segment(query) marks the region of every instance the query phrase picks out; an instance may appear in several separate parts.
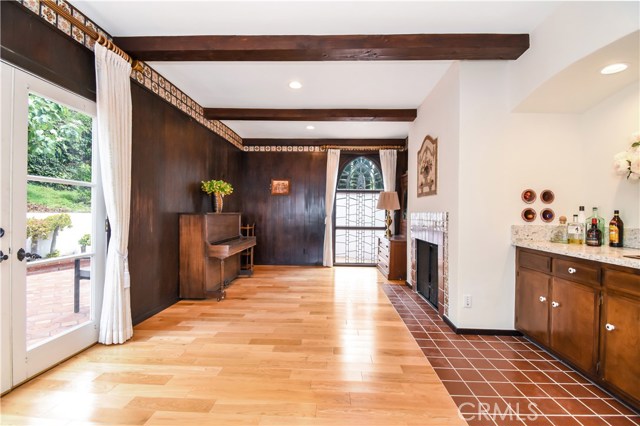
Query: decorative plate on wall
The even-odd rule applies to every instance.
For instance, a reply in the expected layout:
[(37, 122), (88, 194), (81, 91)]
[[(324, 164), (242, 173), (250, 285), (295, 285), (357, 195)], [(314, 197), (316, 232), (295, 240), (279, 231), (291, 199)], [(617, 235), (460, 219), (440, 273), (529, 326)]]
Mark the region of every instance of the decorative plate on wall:
[(417, 157), (417, 175), (418, 179), (417, 186), (417, 196), (420, 197), (438, 194), (437, 193), (437, 149), (438, 139), (427, 135), (424, 140)]

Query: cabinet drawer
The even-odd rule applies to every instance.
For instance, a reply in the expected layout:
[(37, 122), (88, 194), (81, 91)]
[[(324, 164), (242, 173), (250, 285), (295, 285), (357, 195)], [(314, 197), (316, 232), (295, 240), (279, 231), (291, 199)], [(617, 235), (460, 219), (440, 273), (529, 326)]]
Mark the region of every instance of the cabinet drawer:
[(380, 249), (389, 251), (390, 241), (386, 238), (382, 238), (381, 236), (378, 240)]
[(555, 276), (565, 278), (577, 282), (590, 285), (600, 286), (600, 267), (596, 264), (588, 264), (572, 260), (557, 259), (553, 258), (553, 272)]
[(604, 268), (603, 271), (603, 283), (606, 288), (625, 292), (640, 297), (640, 274)]
[(389, 273), (388, 265), (385, 265), (378, 262), (377, 267), (379, 270), (384, 276), (386, 278), (388, 277)]
[(551, 257), (540, 254), (533, 253), (519, 250), (518, 253), (518, 263), (520, 267), (525, 267), (529, 269), (536, 270), (542, 272), (551, 272)]

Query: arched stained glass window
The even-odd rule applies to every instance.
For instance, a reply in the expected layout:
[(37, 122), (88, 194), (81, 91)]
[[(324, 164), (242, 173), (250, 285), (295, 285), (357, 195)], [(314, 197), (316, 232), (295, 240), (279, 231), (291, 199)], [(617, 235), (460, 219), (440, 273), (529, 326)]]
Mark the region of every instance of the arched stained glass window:
[(377, 249), (377, 237), (382, 236), (384, 232), (384, 211), (376, 209), (379, 194), (383, 189), (383, 183), (381, 169), (373, 161), (365, 157), (357, 157), (346, 165), (339, 176), (336, 194), (334, 228), (335, 232), (334, 247), (334, 264), (367, 264), (372, 265), (376, 263)]
[(364, 157), (358, 157), (346, 165), (339, 178), (337, 188), (339, 190), (383, 190), (383, 183), (382, 174), (380, 170), (374, 162)]

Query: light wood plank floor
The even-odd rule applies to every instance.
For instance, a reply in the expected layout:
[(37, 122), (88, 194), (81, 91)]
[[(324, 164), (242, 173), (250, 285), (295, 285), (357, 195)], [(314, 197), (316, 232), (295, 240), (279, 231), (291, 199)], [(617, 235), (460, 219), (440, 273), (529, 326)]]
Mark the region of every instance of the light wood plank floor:
[(238, 279), (227, 291), (227, 300), (182, 301), (137, 326), (134, 339), (124, 345), (107, 347), (98, 344), (1, 398), (0, 424), (47, 424), (216, 425), (465, 425), (448, 393), (380, 287), (383, 280), (375, 268), (344, 268), (270, 267), (257, 267), (253, 278)]

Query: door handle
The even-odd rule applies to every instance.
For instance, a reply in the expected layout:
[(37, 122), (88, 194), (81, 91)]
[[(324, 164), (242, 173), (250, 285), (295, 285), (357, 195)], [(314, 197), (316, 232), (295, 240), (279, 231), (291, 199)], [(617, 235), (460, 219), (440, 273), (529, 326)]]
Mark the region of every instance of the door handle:
[(616, 327), (612, 324), (607, 323), (605, 326), (606, 330), (609, 331), (613, 331), (615, 328)]
[(9, 256), (6, 254), (4, 254), (0, 249), (0, 263), (8, 259)]
[(575, 268), (571, 267), (568, 268), (568, 273), (570, 274), (574, 274), (578, 271)]
[(20, 248), (17, 253), (17, 258), (19, 261), (23, 261), (26, 257), (26, 259), (31, 259), (32, 255), (31, 253), (25, 252), (26, 251), (22, 248)]
[(548, 299), (546, 297), (542, 296), (540, 296), (539, 299), (540, 302), (544, 302)]
[(559, 307), (561, 305), (558, 302), (554, 301), (552, 303), (552, 307), (555, 308)]

